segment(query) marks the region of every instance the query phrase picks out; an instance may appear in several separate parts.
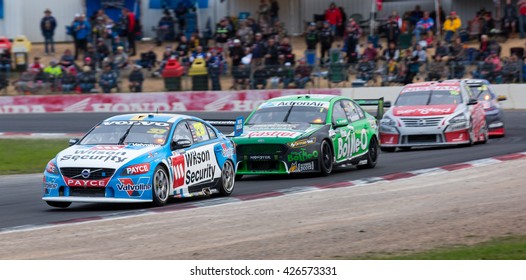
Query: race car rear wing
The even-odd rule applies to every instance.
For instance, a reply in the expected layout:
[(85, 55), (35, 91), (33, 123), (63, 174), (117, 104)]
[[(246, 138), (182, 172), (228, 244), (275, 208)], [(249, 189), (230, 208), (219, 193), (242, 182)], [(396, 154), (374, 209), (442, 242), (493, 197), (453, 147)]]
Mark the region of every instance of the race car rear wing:
[(353, 100), (361, 106), (377, 106), (377, 110), (376, 117), (379, 120), (383, 117), (384, 113), (384, 109), (387, 108), (391, 107), (391, 102), (389, 101), (384, 101), (384, 97), (382, 97), (378, 99), (355, 99)]
[(234, 129), (233, 134), (226, 136), (235, 136), (233, 137), (239, 136), (243, 133), (244, 123), (244, 118), (245, 117), (241, 116), (237, 118), (235, 119), (237, 120), (204, 120), (208, 123), (213, 126), (226, 127), (224, 126), (234, 127)]

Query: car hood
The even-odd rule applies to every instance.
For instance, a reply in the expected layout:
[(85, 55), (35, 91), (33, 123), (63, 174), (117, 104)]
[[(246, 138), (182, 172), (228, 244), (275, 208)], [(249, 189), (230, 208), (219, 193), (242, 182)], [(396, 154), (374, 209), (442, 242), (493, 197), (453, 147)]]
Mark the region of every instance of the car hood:
[(458, 104), (446, 104), (444, 105), (412, 106), (396, 106), (392, 108), (392, 113), (394, 116), (401, 117), (407, 116), (409, 117), (428, 116), (449, 115), (453, 113), (457, 110)]
[(307, 136), (320, 129), (323, 125), (319, 124), (299, 123), (271, 123), (267, 124), (245, 125), (243, 134), (237, 137), (233, 137), (236, 144), (259, 143), (276, 143), (285, 144)]
[(86, 167), (109, 168), (117, 169), (132, 160), (146, 154), (152, 154), (157, 151), (161, 147), (153, 145), (74, 145), (60, 152), (57, 156), (57, 165), (59, 168), (66, 167)]

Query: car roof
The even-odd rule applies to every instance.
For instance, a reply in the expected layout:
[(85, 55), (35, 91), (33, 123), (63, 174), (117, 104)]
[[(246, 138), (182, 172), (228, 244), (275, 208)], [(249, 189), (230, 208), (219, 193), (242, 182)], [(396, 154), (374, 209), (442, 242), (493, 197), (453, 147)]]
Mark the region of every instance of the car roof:
[(444, 80), (446, 81), (436, 82), (438, 81), (424, 82), (414, 83), (404, 86), (404, 88), (421, 87), (431, 87), (450, 86), (460, 86), (462, 82), (463, 81), (457, 80)]
[(300, 95), (290, 95), (273, 98), (265, 102), (287, 101), (306, 101), (329, 102), (336, 98), (340, 98), (342, 97), (338, 95), (322, 94), (304, 94)]
[(170, 114), (162, 113), (164, 114), (152, 113), (137, 113), (135, 114), (127, 114), (117, 115), (109, 118), (104, 121), (126, 121), (133, 120), (165, 122), (174, 123), (180, 119), (195, 118), (187, 115), (177, 114)]

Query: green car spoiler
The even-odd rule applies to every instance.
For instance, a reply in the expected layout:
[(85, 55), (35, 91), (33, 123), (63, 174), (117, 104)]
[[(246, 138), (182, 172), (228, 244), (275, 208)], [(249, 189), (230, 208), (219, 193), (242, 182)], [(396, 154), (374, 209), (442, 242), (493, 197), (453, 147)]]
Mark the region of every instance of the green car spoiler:
[(383, 117), (384, 113), (384, 109), (387, 108), (391, 107), (391, 102), (389, 101), (384, 101), (384, 97), (382, 97), (378, 99), (354, 99), (355, 102), (361, 106), (377, 106), (377, 111), (376, 118), (379, 120)]
[(235, 130), (231, 133), (234, 135), (225, 135), (228, 137), (236, 136), (240, 136), (243, 132), (244, 126), (244, 118), (245, 117), (241, 116), (233, 120), (204, 120), (208, 123), (213, 126), (226, 126), (235, 128), (233, 129)]

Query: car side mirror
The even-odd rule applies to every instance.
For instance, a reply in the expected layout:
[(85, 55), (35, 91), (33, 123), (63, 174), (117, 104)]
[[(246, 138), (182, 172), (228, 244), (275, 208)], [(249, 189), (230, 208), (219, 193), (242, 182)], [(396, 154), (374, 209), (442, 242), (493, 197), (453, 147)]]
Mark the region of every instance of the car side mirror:
[(191, 146), (191, 141), (187, 139), (178, 139), (180, 140), (173, 141), (171, 146), (173, 150), (174, 149), (178, 149), (187, 148)]
[(348, 119), (344, 118), (338, 118), (333, 125), (335, 126), (333, 127), (343, 127), (349, 125), (349, 123)]
[(69, 139), (68, 143), (70, 147), (71, 146), (72, 146), (78, 143), (80, 139), (76, 138), (71, 138), (73, 139)]
[(386, 108), (390, 108), (392, 105), (391, 101), (384, 101), (384, 107)]
[(507, 100), (507, 97), (503, 95), (499, 95), (497, 98), (497, 101), (503, 101)]
[(467, 104), (468, 105), (474, 105), (478, 104), (478, 100), (474, 98), (471, 98)]

